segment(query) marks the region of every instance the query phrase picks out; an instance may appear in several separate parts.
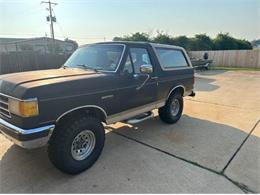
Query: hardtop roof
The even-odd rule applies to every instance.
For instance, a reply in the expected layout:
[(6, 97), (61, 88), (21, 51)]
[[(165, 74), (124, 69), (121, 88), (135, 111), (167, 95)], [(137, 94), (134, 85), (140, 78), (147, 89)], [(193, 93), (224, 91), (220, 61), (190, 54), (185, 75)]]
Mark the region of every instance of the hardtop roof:
[(131, 46), (132, 45), (148, 45), (154, 47), (167, 48), (178, 49), (182, 49), (184, 48), (174, 45), (161, 44), (148, 42), (134, 41), (111, 41), (109, 42), (101, 42), (89, 44), (82, 45), (81, 47), (87, 46), (87, 45), (104, 44), (122, 44)]

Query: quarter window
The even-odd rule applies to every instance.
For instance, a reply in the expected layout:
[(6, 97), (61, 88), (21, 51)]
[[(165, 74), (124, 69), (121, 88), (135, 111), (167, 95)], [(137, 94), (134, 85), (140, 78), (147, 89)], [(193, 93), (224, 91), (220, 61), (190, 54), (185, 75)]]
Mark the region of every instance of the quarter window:
[(133, 73), (133, 67), (131, 61), (129, 53), (128, 55), (123, 71), (124, 73), (131, 74)]
[(170, 69), (178, 67), (187, 67), (188, 65), (188, 64), (185, 57), (184, 56), (182, 51), (181, 50), (177, 50), (161, 48), (156, 48), (156, 51), (158, 55), (160, 62), (160, 63), (164, 70), (165, 69)]

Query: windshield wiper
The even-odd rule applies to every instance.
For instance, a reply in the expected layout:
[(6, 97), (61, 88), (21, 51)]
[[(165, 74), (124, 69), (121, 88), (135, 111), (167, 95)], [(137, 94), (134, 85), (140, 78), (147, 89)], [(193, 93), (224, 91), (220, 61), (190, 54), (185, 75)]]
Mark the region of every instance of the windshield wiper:
[(101, 69), (97, 69), (92, 67), (85, 64), (79, 64), (75, 66), (78, 67), (83, 67), (84, 69), (93, 70), (96, 72), (99, 72), (97, 71)]

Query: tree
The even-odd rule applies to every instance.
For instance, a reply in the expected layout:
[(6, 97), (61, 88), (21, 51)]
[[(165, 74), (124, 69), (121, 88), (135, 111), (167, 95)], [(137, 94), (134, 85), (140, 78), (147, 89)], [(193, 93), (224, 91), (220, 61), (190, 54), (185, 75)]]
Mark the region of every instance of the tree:
[(191, 42), (189, 38), (185, 36), (180, 36), (173, 38), (173, 44), (179, 46), (184, 47), (184, 48), (189, 50), (190, 48), (190, 44)]
[(68, 39), (70, 38), (65, 38), (65, 40), (63, 41), (70, 43), (74, 44), (73, 45), (73, 49), (76, 50), (78, 47), (78, 43), (76, 41), (72, 40)]
[(121, 37), (116, 37), (112, 40), (117, 41), (143, 41), (147, 42), (149, 41), (151, 42), (164, 44), (175, 45), (183, 47), (187, 50), (232, 50), (237, 49), (235, 50), (244, 49), (252, 49), (252, 47), (251, 43), (246, 40), (237, 39), (231, 36), (227, 33), (223, 34), (224, 33), (220, 33), (215, 37), (217, 38), (212, 39), (208, 36), (205, 34), (198, 34), (193, 37), (189, 38), (185, 36), (183, 36), (173, 37), (162, 31), (157, 31), (157, 35), (154, 37), (150, 37), (149, 34), (139, 32), (128, 35)]
[(150, 40), (150, 38), (148, 34), (147, 33), (143, 33), (138, 32), (134, 33), (133, 34), (122, 37), (116, 37), (112, 40), (117, 41), (138, 41), (149, 42)]
[(214, 45), (214, 49), (217, 50), (235, 50), (248, 49), (252, 49), (252, 47), (251, 43), (245, 40), (236, 39), (230, 36), (229, 33), (224, 33), (226, 34), (221, 33), (220, 32), (214, 40), (213, 39)]
[(125, 38), (119, 37), (115, 37), (114, 36), (113, 41), (125, 41), (123, 39)]
[(235, 44), (233, 39), (228, 33), (222, 34), (224, 33), (219, 33), (215, 39), (214, 40), (214, 49), (217, 50), (221, 50), (236, 49), (236, 44)]
[(249, 41), (245, 40), (237, 40), (237, 49), (241, 50), (245, 49), (243, 50), (252, 49), (253, 47), (253, 46)]
[(198, 34), (193, 38), (191, 38), (190, 43), (190, 49), (195, 51), (198, 50), (212, 50), (214, 46), (214, 44), (211, 38), (205, 34)]
[(173, 41), (172, 37), (169, 37), (171, 36), (167, 34), (162, 32), (157, 32), (157, 34), (152, 40), (152, 42), (156, 43), (165, 44), (173, 45)]

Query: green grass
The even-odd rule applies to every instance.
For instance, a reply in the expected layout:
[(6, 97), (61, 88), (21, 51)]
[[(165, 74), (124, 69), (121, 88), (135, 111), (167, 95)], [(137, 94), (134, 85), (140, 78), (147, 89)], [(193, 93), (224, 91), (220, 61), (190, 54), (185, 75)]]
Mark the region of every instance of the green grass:
[(240, 67), (232, 67), (218, 66), (212, 66), (208, 69), (213, 70), (228, 70), (237, 71), (235, 70), (240, 71), (260, 71), (260, 68), (254, 68)]

